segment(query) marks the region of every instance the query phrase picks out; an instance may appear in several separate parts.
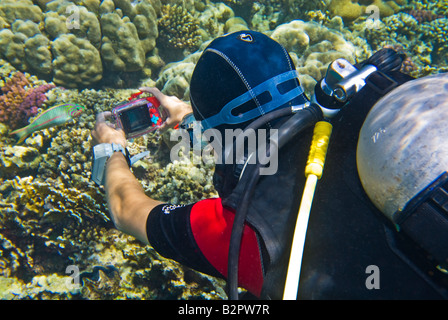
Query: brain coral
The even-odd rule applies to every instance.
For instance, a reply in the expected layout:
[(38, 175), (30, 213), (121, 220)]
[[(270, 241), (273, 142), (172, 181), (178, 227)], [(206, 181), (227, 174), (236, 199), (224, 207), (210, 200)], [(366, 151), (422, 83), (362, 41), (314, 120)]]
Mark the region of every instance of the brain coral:
[(16, 20), (30, 20), (37, 23), (42, 21), (43, 17), (42, 11), (39, 6), (33, 4), (32, 0), (23, 0), (19, 1), (13, 0), (3, 0), (0, 4), (0, 15), (7, 23), (12, 24)]
[(104, 61), (115, 70), (120, 71), (135, 71), (143, 68), (145, 60), (145, 54), (150, 51), (155, 47), (155, 40), (158, 35), (157, 20), (157, 16), (156, 12), (149, 1), (141, 1), (133, 7), (129, 1), (120, 1), (104, 0), (100, 6), (101, 18), (100, 18), (102, 33), (103, 34), (101, 51)]
[(414, 76), (422, 76), (431, 73), (437, 73), (442, 70), (446, 70), (448, 63), (447, 55), (448, 49), (447, 39), (448, 33), (448, 18), (439, 18), (429, 21), (423, 21), (419, 22), (412, 14), (401, 12), (380, 20), (377, 28), (369, 28), (366, 23), (360, 24), (360, 30), (357, 31), (361, 37), (365, 38), (374, 50), (378, 50), (382, 47), (391, 45), (392, 46), (401, 47), (409, 53), (410, 59), (416, 67)]
[(32, 21), (16, 20), (18, 21), (13, 22), (10, 29), (4, 29), (0, 31), (0, 51), (6, 59), (21, 70), (24, 71), (30, 71), (33, 69), (43, 74), (48, 74), (51, 70), (51, 51), (48, 49), (49, 41), (46, 37), (42, 35), (38, 25)]
[(69, 87), (73, 87), (74, 85), (83, 86), (87, 86), (98, 81), (102, 78), (102, 65), (99, 53), (91, 43), (87, 40), (82, 38), (78, 38), (73, 34), (64, 34), (53, 41), (53, 51), (54, 55), (53, 66), (55, 70), (53, 79), (55, 83)]
[(0, 4), (0, 55), (20, 70), (30, 72), (47, 80), (52, 80), (57, 84), (68, 88), (85, 87), (93, 85), (102, 79), (104, 74), (112, 74), (117, 71), (124, 72), (134, 72), (144, 69), (147, 54), (154, 49), (158, 35), (157, 16), (161, 9), (160, 0), (144, 0), (136, 2), (129, 0), (83, 0), (79, 1), (57, 0), (52, 1), (26, 0), (22, 1), (2, 0)]
[(429, 22), (429, 23), (423, 25), (424, 35), (432, 40), (435, 43), (438, 50), (448, 50), (448, 42), (447, 38), (448, 34), (448, 18), (440, 18)]
[(382, 42), (393, 39), (402, 43), (407, 44), (416, 39), (419, 38), (420, 28), (417, 20), (411, 15), (404, 13), (399, 13), (385, 18), (378, 21), (379, 27), (377, 28), (366, 28), (364, 37), (368, 40), (369, 44), (375, 49), (379, 48)]

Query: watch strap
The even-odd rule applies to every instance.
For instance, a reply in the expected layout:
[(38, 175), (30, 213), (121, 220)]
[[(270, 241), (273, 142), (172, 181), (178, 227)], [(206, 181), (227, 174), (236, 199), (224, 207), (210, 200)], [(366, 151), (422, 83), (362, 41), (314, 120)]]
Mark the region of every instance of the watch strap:
[(99, 185), (104, 185), (105, 173), (106, 164), (108, 159), (116, 152), (121, 152), (125, 157), (127, 163), (130, 168), (131, 166), (130, 154), (127, 149), (122, 146), (122, 145), (114, 143), (102, 143), (94, 146), (93, 151), (93, 158), (91, 179)]

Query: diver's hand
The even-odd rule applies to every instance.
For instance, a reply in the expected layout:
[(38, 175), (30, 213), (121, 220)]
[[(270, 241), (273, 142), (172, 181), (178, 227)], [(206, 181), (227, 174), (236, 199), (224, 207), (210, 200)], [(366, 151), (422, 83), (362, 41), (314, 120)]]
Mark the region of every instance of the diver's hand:
[(168, 96), (164, 94), (158, 89), (154, 87), (142, 87), (138, 89), (143, 92), (147, 92), (152, 94), (160, 102), (162, 107), (167, 111), (168, 115), (165, 122), (160, 128), (160, 130), (165, 130), (176, 125), (181, 122), (184, 116), (192, 112), (191, 106), (178, 98), (174, 96)]
[(112, 115), (110, 111), (106, 111), (98, 114), (97, 115), (95, 126), (91, 133), (93, 140), (94, 145), (102, 143), (116, 143), (121, 145), (126, 149), (126, 139), (124, 131), (121, 129), (116, 129), (111, 126), (106, 122), (106, 118), (110, 118)]

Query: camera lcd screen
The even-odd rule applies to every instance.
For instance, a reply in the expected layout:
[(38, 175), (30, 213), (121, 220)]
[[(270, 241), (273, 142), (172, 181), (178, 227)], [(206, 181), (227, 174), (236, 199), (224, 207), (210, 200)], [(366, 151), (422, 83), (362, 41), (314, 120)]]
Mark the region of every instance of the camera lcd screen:
[(151, 119), (149, 111), (148, 106), (145, 104), (127, 111), (123, 112), (120, 116), (124, 131), (127, 133), (133, 133), (142, 130), (146, 129), (147, 127), (151, 125)]

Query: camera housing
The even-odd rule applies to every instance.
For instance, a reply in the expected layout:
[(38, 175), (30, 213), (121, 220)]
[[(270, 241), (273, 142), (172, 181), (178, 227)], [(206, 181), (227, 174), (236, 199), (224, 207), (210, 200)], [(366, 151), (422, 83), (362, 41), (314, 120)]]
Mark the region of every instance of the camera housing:
[(129, 99), (114, 106), (112, 112), (116, 122), (116, 126), (124, 131), (128, 140), (151, 132), (158, 129), (164, 122), (165, 117), (163, 115), (161, 110), (159, 110), (160, 102), (155, 97), (135, 98), (143, 92), (139, 92), (139, 93), (132, 95)]

